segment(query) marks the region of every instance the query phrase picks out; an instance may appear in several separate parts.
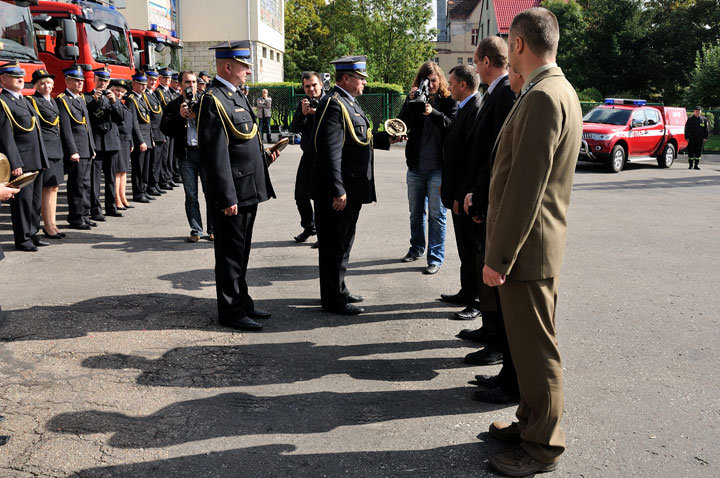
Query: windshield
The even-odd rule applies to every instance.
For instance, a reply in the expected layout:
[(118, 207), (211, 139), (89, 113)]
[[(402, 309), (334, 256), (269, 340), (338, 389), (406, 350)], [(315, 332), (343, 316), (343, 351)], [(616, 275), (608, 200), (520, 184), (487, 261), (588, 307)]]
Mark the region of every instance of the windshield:
[(29, 9), (25, 7), (20, 7), (3, 2), (0, 2), (0, 59), (5, 60), (16, 59), (22, 61), (37, 61), (38, 57), (35, 45), (34, 33)]
[(168, 67), (173, 70), (178, 71), (181, 65), (180, 58), (180, 48), (176, 46), (165, 44), (165, 48), (160, 52), (155, 49), (157, 42), (152, 39), (147, 39), (146, 48), (148, 53), (149, 63), (159, 68), (162, 67)]
[(595, 108), (585, 115), (583, 119), (584, 122), (605, 124), (618, 125), (626, 125), (631, 114), (632, 110), (608, 108)]
[(127, 23), (124, 17), (116, 11), (103, 6), (82, 2), (84, 14), (88, 20), (98, 20), (106, 24), (107, 28), (99, 33), (89, 23), (85, 23), (85, 30), (87, 34), (89, 46), (94, 59), (99, 62), (131, 66), (132, 50), (128, 40)]

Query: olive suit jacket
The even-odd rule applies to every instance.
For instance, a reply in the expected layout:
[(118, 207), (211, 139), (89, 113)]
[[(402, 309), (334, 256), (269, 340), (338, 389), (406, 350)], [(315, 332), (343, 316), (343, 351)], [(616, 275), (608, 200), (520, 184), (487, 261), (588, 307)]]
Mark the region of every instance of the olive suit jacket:
[(515, 280), (539, 280), (557, 277), (562, 264), (567, 228), (566, 219), (575, 167), (582, 137), (582, 114), (577, 95), (559, 67), (551, 67), (538, 75), (525, 93), (520, 96), (509, 113), (496, 142), (496, 150), (490, 186), (485, 262), (490, 268)]

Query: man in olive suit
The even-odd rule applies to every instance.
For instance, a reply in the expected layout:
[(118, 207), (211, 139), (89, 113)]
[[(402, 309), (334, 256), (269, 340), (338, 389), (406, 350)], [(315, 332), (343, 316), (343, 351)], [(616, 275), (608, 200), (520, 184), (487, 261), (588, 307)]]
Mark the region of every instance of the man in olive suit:
[(493, 422), (489, 431), (492, 437), (521, 446), (490, 458), (490, 465), (508, 476), (522, 476), (554, 470), (565, 447), (565, 435), (559, 426), (564, 404), (562, 365), (557, 343), (555, 315), (558, 292), (558, 277), (563, 257), (567, 228), (566, 217), (582, 132), (582, 113), (575, 91), (555, 62), (559, 33), (557, 18), (548, 10), (538, 7), (523, 11), (514, 18), (508, 34), (510, 66), (525, 78), (521, 94), (508, 115), (497, 139), (490, 186), (485, 261), (483, 280), (489, 287), (498, 286), (508, 340), (517, 373), (521, 400), (516, 413), (518, 423)]

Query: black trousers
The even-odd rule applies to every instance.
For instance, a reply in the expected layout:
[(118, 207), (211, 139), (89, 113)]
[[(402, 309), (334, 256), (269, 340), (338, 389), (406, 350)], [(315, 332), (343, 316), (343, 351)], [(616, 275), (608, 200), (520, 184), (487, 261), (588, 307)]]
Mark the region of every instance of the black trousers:
[(332, 307), (346, 304), (349, 293), (345, 283), (345, 277), (350, 253), (354, 240), (357, 222), (362, 204), (348, 204), (343, 211), (335, 211), (332, 207), (332, 199), (315, 200), (315, 217), (319, 246), (319, 269), (321, 302), (324, 307)]
[[(105, 201), (105, 212), (110, 213), (117, 212), (116, 205), (115, 182), (115, 176), (119, 160), (119, 151), (111, 151), (107, 152), (103, 151), (97, 153), (95, 160), (100, 160), (102, 163), (102, 171), (104, 175), (105, 193), (104, 191)], [(102, 211), (99, 202), (99, 190), (96, 197), (97, 205), (93, 203), (92, 214), (98, 214)]]
[(148, 181), (148, 186), (150, 189), (154, 189), (158, 188), (160, 184), (161, 172), (164, 163), (167, 159), (168, 151), (168, 142), (166, 141), (161, 143), (156, 143), (153, 152), (152, 158), (150, 162), (150, 169)]
[(75, 224), (83, 222), (89, 215), (90, 211), (91, 178), (92, 160), (89, 158), (80, 158), (77, 162), (71, 161), (67, 162), (68, 167), (67, 194), (69, 211), (67, 220), (71, 224)]
[(313, 209), (311, 201), (311, 180), (313, 167), (312, 160), (303, 156), (299, 164), (297, 171), (294, 193), (294, 197), (301, 220), (301, 227), (304, 229), (315, 229), (315, 225)]
[(238, 214), (234, 216), (228, 216), (213, 206), (213, 222), (215, 238), (214, 243), (216, 287), (219, 320), (230, 320), (243, 317), (254, 310), (254, 303), (248, 292), (246, 273), (250, 254), (253, 228), (257, 210), (257, 204), (249, 206), (238, 207)]
[(459, 294), (469, 299), (474, 299), (478, 297), (477, 267), (476, 260), (476, 256), (478, 253), (477, 233), (478, 226), (468, 215), (457, 215), (452, 213), (453, 224), (459, 258), (461, 262), (460, 271), (460, 280), (461, 288)]
[[(23, 188), (10, 200), (11, 216), (13, 231), (15, 245), (19, 247), (28, 247), (33, 245), (32, 239), (39, 231), (43, 179), (41, 172), (32, 183)], [(23, 170), (23, 172), (32, 172)]]
[(164, 188), (172, 181), (173, 177), (173, 162), (177, 159), (175, 158), (174, 143), (174, 139), (168, 138), (165, 144), (166, 144), (167, 153), (161, 166), (160, 171), (160, 177), (159, 182), (160, 186)]
[(131, 154), (132, 176), (131, 175), (133, 199), (140, 199), (146, 196), (147, 192), (150, 164), (153, 149), (148, 149), (144, 152), (139, 151), (141, 150), (136, 145)]
[(689, 159), (701, 159), (702, 151), (704, 143), (702, 139), (700, 140), (689, 140), (687, 148), (687, 154)]

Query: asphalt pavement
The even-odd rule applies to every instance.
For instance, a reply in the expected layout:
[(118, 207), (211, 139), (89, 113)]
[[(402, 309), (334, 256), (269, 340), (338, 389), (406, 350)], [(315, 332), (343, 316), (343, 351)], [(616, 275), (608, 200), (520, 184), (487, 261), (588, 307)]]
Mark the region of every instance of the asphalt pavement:
[[(459, 264), (450, 220), (447, 237), (447, 260), (435, 277), (420, 274), (426, 262), (399, 263), (408, 248), (409, 233), (403, 149), (376, 153), (378, 203), (363, 207), (347, 280), (351, 292), (365, 296), (366, 313), (356, 317), (333, 316), (320, 310), (316, 250), (291, 240), (301, 229), (292, 194), (300, 149), (290, 145), (270, 170), (279, 197), (259, 206), (248, 279), (258, 306), (273, 313), (261, 333), (238, 333), (217, 325), (212, 242), (188, 243), (183, 191), (179, 189), (86, 232), (64, 229), (69, 237), (31, 254), (13, 249), (8, 205), (0, 206), (0, 241), (8, 257), (0, 263), (0, 301), (6, 317), (0, 327), (0, 412), (0, 433), (13, 436), (0, 450), (0, 477), (492, 477), (486, 457), (505, 448), (485, 433), (492, 420), (513, 418), (514, 407), (473, 402), (473, 374), (498, 372), (499, 367), (469, 367), (461, 359), (476, 348), (453, 337), (461, 328), (477, 328), (481, 321), (461, 322), (447, 320), (456, 309), (438, 301), (439, 295), (459, 290)], [(566, 380), (565, 428), (568, 448), (554, 476), (720, 477), (719, 295), (720, 161), (709, 156), (698, 171), (690, 171), (683, 156), (668, 170), (649, 164), (628, 165), (620, 174), (607, 173), (600, 165), (578, 165), (569, 216), (569, 232), (557, 319)], [(59, 225), (65, 227), (66, 204), (61, 202)]]

